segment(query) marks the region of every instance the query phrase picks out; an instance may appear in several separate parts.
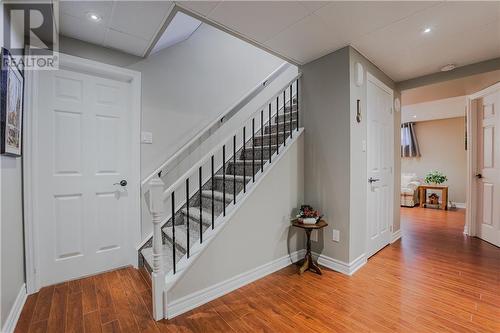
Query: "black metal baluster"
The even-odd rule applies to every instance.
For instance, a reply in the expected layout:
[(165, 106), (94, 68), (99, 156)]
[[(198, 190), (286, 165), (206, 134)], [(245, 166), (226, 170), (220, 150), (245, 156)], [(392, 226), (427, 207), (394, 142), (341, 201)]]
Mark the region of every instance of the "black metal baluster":
[(296, 116), (297, 120), (297, 132), (299, 129), (299, 79), (297, 79), (296, 82), (296, 96), (297, 114)]
[(226, 172), (225, 163), (225, 145), (223, 145), (223, 216), (226, 216), (226, 193), (225, 176)]
[(290, 138), (293, 138), (293, 133), (292, 116), (292, 110), (293, 112), (292, 103), (292, 85), (290, 85), (290, 97), (289, 95), (290, 101), (290, 110), (289, 115), (290, 117), (289, 122)]
[[(284, 142), (284, 146), (286, 146), (286, 125), (285, 127), (286, 123), (285, 119), (286, 113), (285, 114), (286, 107), (286, 87), (283, 92), (283, 132)], [(279, 130), (279, 125), (278, 128)]]
[(189, 200), (190, 202), (189, 189), (189, 178), (187, 178), (186, 181), (186, 204), (187, 216), (186, 225), (187, 231), (186, 229), (187, 239), (187, 258), (191, 257), (190, 256), (190, 207)]
[(200, 243), (202, 243), (202, 233), (203, 231), (202, 226), (203, 228), (202, 219), (202, 166), (200, 166), (199, 169), (199, 225), (200, 239)]
[(233, 138), (233, 188), (234, 204), (236, 204), (236, 135), (234, 135)]
[[(263, 122), (263, 110), (261, 110), (261, 132), (260, 130), (261, 136), (261, 172), (263, 172), (263, 155), (264, 139)], [(269, 137), (270, 139), (270, 134)]]
[[(271, 139), (272, 137), (270, 132), (269, 134), (269, 140), (268, 144), (269, 148), (269, 164), (271, 164), (271, 155), (272, 157), (271, 148)], [(268, 113), (269, 120), (269, 124), (271, 124), (271, 103), (269, 103), (269, 109)], [(278, 119), (277, 117), (276, 119)]]
[[(246, 180), (245, 182), (246, 176), (246, 159), (244, 155), (243, 162), (243, 180), (244, 178), (243, 187), (243, 193), (246, 193)], [(245, 145), (246, 135), (246, 128), (244, 125), (243, 130), (243, 152), (245, 152), (246, 144)]]
[(175, 194), (176, 193), (172, 192), (171, 197), (171, 204), (172, 218), (171, 216), (172, 224), (172, 240), (173, 248), (172, 252), (173, 256), (173, 272), (175, 275), (176, 271), (176, 251), (175, 232)]
[(252, 177), (254, 183), (255, 181), (255, 120), (253, 117), (252, 122)]
[[(277, 151), (277, 155), (279, 155), (279, 129), (278, 125), (279, 119), (279, 111), (278, 113), (279, 107), (279, 94), (276, 99), (276, 110), (277, 108), (276, 117), (277, 121), (276, 126), (277, 127), (276, 131), (276, 135)], [(271, 121), (269, 118), (269, 122)]]
[(211, 158), (211, 199), (212, 199), (211, 204), (211, 221), (212, 229), (214, 229), (214, 155), (212, 155)]

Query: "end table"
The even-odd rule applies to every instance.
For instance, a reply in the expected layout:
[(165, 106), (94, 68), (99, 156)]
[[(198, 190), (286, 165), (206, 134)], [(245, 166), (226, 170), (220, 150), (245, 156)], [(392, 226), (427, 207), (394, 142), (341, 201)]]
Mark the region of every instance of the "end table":
[(299, 274), (303, 274), (306, 270), (310, 270), (316, 273), (321, 275), (322, 273), (317, 262), (313, 260), (311, 252), (311, 234), (312, 230), (318, 229), (322, 229), (328, 225), (324, 220), (321, 220), (315, 224), (304, 224), (296, 220), (292, 221), (292, 226), (303, 229), (305, 230), (307, 239), (307, 243), (306, 254), (303, 260), (303, 262), (299, 270)]

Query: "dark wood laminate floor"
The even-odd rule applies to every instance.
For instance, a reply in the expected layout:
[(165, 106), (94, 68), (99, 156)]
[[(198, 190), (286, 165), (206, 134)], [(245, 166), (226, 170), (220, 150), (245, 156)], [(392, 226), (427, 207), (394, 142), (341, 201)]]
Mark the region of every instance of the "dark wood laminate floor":
[(444, 211), (415, 208), (402, 208), (402, 219), (404, 226), (402, 230), (403, 240), (385, 248), (372, 258), (354, 276), (350, 277), (325, 269), (323, 277), (308, 272), (302, 276), (296, 275), (296, 267), (290, 266), (172, 320), (156, 322), (151, 318), (151, 293), (149, 284), (136, 269), (128, 268), (58, 285), (43, 288), (39, 293), (29, 296), (15, 332), (308, 332), (391, 332), (395, 331), (418, 332), (500, 332), (500, 249), (489, 244), (463, 235), (464, 211)]

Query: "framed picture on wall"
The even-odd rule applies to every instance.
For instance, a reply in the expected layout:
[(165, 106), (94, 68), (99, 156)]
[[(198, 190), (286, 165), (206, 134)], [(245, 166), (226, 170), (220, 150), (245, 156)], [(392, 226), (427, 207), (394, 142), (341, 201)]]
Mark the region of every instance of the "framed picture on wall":
[(2, 48), (1, 53), (0, 93), (0, 127), (1, 132), (0, 139), (0, 154), (18, 157), (21, 156), (22, 144), (22, 128), (24, 101), (24, 78), (22, 73), (15, 63), (8, 49)]

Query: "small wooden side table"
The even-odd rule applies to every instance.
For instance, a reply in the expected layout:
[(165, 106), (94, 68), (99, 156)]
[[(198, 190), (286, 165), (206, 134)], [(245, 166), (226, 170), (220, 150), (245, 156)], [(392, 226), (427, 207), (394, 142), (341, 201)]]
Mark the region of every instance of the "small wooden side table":
[(306, 270), (310, 270), (316, 273), (321, 275), (322, 273), (317, 262), (313, 260), (311, 252), (311, 234), (312, 230), (324, 228), (328, 225), (324, 220), (321, 220), (315, 224), (304, 224), (296, 220), (292, 221), (292, 226), (304, 229), (306, 233), (307, 240), (307, 244), (306, 253), (301, 266), (299, 270), (299, 274), (303, 274)]
[(441, 209), (443, 210), (447, 210), (448, 206), (447, 207), (448, 201), (448, 186), (444, 185), (435, 185), (425, 184), (419, 186), (419, 197), (420, 207), (424, 208), (427, 200), (427, 190), (440, 190), (442, 193), (442, 202)]

